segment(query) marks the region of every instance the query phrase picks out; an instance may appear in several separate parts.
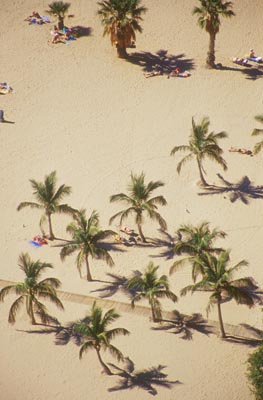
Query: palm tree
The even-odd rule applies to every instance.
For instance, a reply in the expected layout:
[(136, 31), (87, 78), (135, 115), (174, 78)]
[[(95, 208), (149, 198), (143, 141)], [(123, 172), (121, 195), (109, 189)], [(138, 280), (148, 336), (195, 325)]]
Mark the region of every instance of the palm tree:
[(65, 3), (62, 1), (53, 1), (52, 3), (47, 6), (49, 6), (49, 10), (47, 10), (47, 13), (58, 17), (58, 29), (61, 30), (64, 28), (64, 21), (65, 15), (68, 11), (71, 4), (72, 3)]
[(220, 331), (221, 331), (221, 337), (225, 338), (226, 336), (223, 323), (221, 308), (221, 304), (224, 298), (233, 299), (239, 304), (245, 304), (251, 307), (254, 305), (254, 300), (253, 295), (248, 291), (255, 287), (251, 279), (247, 277), (233, 280), (233, 276), (236, 271), (243, 266), (247, 266), (248, 262), (244, 260), (241, 261), (232, 267), (228, 267), (229, 259), (229, 251), (223, 251), (217, 257), (208, 253), (196, 258), (195, 262), (199, 263), (204, 272), (202, 279), (193, 285), (189, 285), (181, 290), (181, 296), (185, 295), (189, 292), (193, 293), (196, 291), (205, 290), (212, 291), (207, 308), (207, 313), (215, 303), (217, 305)]
[(84, 262), (86, 264), (87, 276), (87, 281), (92, 281), (89, 263), (89, 256), (96, 259), (103, 259), (110, 266), (115, 265), (109, 253), (102, 245), (100, 241), (115, 234), (113, 231), (109, 230), (102, 231), (99, 227), (99, 216), (97, 212), (93, 211), (87, 220), (85, 208), (81, 210), (73, 215), (74, 221), (67, 226), (67, 231), (72, 237), (72, 241), (64, 244), (60, 254), (62, 261), (69, 255), (77, 251), (78, 253), (76, 260), (78, 270), (81, 272), (81, 267)]
[(145, 176), (144, 172), (139, 175), (133, 175), (131, 172), (131, 182), (128, 187), (129, 195), (123, 193), (115, 194), (110, 197), (110, 202), (114, 202), (119, 201), (126, 203), (129, 207), (124, 210), (119, 212), (110, 218), (109, 224), (111, 224), (115, 218), (120, 217), (120, 223), (129, 216), (135, 213), (135, 219), (138, 229), (141, 238), (143, 242), (147, 242), (142, 231), (143, 215), (144, 211), (152, 219), (156, 220), (159, 224), (161, 228), (165, 230), (167, 229), (167, 225), (165, 221), (157, 211), (157, 205), (166, 205), (167, 203), (163, 196), (158, 196), (150, 198), (153, 191), (158, 188), (164, 186), (164, 183), (160, 181), (155, 182), (151, 181), (146, 185), (145, 180)]
[(192, 276), (194, 283), (199, 273), (202, 273), (202, 269), (200, 269), (200, 264), (195, 262), (195, 258), (202, 255), (205, 251), (210, 253), (223, 251), (223, 248), (214, 248), (214, 241), (218, 238), (224, 238), (227, 234), (223, 231), (215, 228), (211, 230), (208, 222), (203, 222), (195, 226), (189, 224), (185, 225), (181, 225), (177, 232), (179, 239), (174, 245), (174, 255), (180, 255), (183, 253), (189, 254), (187, 256), (179, 260), (174, 262), (170, 269), (170, 274), (175, 272), (187, 263), (190, 263), (192, 266)]
[(139, 301), (143, 298), (147, 298), (149, 302), (151, 308), (152, 316), (153, 321), (156, 322), (162, 319), (162, 310), (161, 305), (159, 299), (165, 297), (175, 302), (177, 301), (177, 296), (169, 289), (169, 285), (167, 276), (163, 275), (158, 278), (157, 273), (159, 266), (155, 266), (151, 261), (147, 267), (145, 271), (144, 275), (138, 275), (136, 272), (133, 277), (128, 280), (126, 284), (127, 288), (137, 291), (133, 298), (131, 304), (133, 308), (135, 306), (135, 302)]
[(221, 25), (220, 17), (230, 18), (235, 15), (231, 9), (233, 4), (231, 1), (215, 0), (199, 0), (200, 6), (198, 7), (194, 7), (193, 12), (194, 15), (197, 15), (198, 19), (198, 24), (201, 28), (206, 30), (208, 32), (210, 40), (209, 41), (209, 49), (207, 55), (206, 64), (208, 68), (215, 68), (215, 45), (216, 35), (219, 31), (220, 23)]
[(185, 163), (193, 158), (196, 158), (197, 162), (202, 185), (209, 186), (204, 177), (205, 171), (202, 164), (203, 159), (208, 158), (219, 163), (225, 171), (228, 168), (225, 161), (222, 157), (223, 150), (219, 147), (218, 143), (218, 139), (226, 138), (227, 136), (226, 132), (222, 131), (218, 133), (208, 132), (210, 122), (208, 117), (202, 118), (201, 125), (196, 124), (192, 117), (192, 129), (191, 134), (189, 138), (189, 144), (185, 145), (175, 146), (171, 151), (170, 155), (174, 155), (178, 151), (188, 151), (189, 153), (178, 163), (177, 167), (177, 171), (180, 175), (181, 168)]
[(61, 283), (57, 278), (46, 278), (40, 281), (39, 279), (44, 271), (49, 268), (53, 268), (52, 264), (32, 260), (27, 253), (21, 253), (19, 257), (19, 267), (26, 275), (24, 282), (20, 282), (15, 284), (4, 287), (0, 292), (0, 301), (4, 301), (5, 297), (10, 293), (13, 293), (19, 296), (12, 305), (9, 312), (8, 322), (14, 325), (17, 313), (25, 300), (26, 303), (26, 310), (32, 324), (36, 324), (35, 315), (36, 313), (43, 324), (56, 321), (58, 324), (57, 320), (50, 316), (47, 312), (45, 305), (38, 300), (42, 298), (50, 300), (53, 303), (60, 309), (64, 309), (63, 305), (57, 296), (56, 289), (60, 287)]
[(104, 26), (104, 31), (103, 36), (109, 33), (112, 45), (116, 45), (118, 55), (121, 59), (127, 57), (126, 48), (130, 45), (131, 41), (136, 39), (135, 32), (137, 31), (141, 33), (142, 29), (140, 23), (142, 19), (141, 15), (147, 11), (146, 7), (140, 6), (141, 0), (107, 0), (98, 2), (100, 9), (98, 13)]
[(63, 198), (71, 193), (71, 187), (64, 185), (66, 184), (61, 185), (57, 190), (56, 187), (56, 181), (57, 183), (56, 171), (54, 171), (45, 177), (44, 183), (31, 179), (30, 180), (31, 185), (34, 191), (33, 194), (38, 202), (22, 202), (18, 205), (17, 209), (18, 211), (26, 207), (36, 208), (44, 210), (44, 215), (41, 217), (40, 224), (41, 227), (47, 216), (49, 227), (49, 239), (54, 241), (55, 237), (52, 227), (51, 218), (52, 214), (57, 213), (73, 214), (76, 210), (72, 208), (66, 204), (59, 204)]
[[(258, 154), (261, 150), (263, 147), (263, 140), (259, 142), (254, 146), (254, 151), (253, 149), (254, 154)], [(252, 136), (257, 136), (263, 134), (263, 129), (257, 129), (255, 128), (252, 133)], [(263, 114), (262, 114), (255, 116), (255, 120), (258, 122), (263, 123)]]
[(117, 358), (118, 362), (124, 359), (124, 357), (120, 350), (111, 344), (111, 340), (116, 336), (121, 335), (128, 335), (130, 332), (124, 328), (115, 328), (108, 330), (108, 325), (114, 322), (120, 317), (118, 313), (116, 313), (114, 309), (111, 309), (103, 315), (103, 311), (100, 307), (96, 306), (96, 302), (94, 302), (92, 308), (89, 322), (87, 323), (81, 322), (74, 325), (74, 331), (79, 334), (83, 335), (86, 340), (80, 349), (79, 356), (82, 359), (83, 353), (91, 349), (95, 349), (100, 363), (102, 366), (106, 374), (113, 375), (109, 368), (104, 362), (101, 357), (100, 350), (109, 350), (112, 355)]

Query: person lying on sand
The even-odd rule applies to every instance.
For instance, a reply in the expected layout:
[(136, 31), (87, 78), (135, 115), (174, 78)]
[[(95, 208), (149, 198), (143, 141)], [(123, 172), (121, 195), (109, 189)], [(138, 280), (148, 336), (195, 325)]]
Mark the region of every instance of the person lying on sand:
[(144, 73), (145, 78), (148, 78), (160, 75), (163, 75), (163, 72), (160, 70), (156, 71), (154, 71), (146, 73)]
[(248, 65), (248, 61), (250, 61), (246, 58), (242, 58), (234, 57), (232, 60), (235, 64), (247, 66)]
[(29, 22), (29, 24), (36, 24), (34, 23), (41, 25), (47, 22), (49, 22), (49, 19), (45, 17), (46, 18), (41, 17), (39, 13), (34, 11), (33, 10), (32, 15), (31, 15), (24, 20)]
[(122, 225), (120, 227), (120, 231), (121, 231), (130, 235), (134, 233), (134, 230), (129, 228), (129, 227)]
[(229, 152), (237, 152), (243, 154), (249, 155), (252, 156), (253, 154), (254, 153), (250, 150), (244, 148), (240, 148), (232, 147), (229, 150)]
[(13, 91), (13, 88), (5, 82), (1, 82), (0, 85), (0, 92), (1, 94), (5, 94), (9, 93)]
[(189, 77), (192, 75), (187, 71), (181, 72), (179, 67), (178, 66), (175, 70), (171, 71), (167, 77), (169, 79), (171, 77), (182, 77), (184, 78)]

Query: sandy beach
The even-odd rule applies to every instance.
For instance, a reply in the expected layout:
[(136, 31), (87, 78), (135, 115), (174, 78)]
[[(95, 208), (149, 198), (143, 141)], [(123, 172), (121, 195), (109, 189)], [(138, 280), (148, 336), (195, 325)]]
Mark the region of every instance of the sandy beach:
[[(120, 247), (121, 251), (111, 253), (115, 265), (111, 269), (103, 261), (91, 260), (91, 269), (95, 281), (89, 283), (78, 275), (74, 255), (61, 262), (58, 248), (52, 242), (40, 248), (30, 246), (29, 241), (39, 230), (40, 211), (27, 208), (17, 212), (19, 202), (34, 200), (29, 179), (40, 181), (52, 171), (57, 171), (58, 183), (72, 186), (72, 193), (66, 200), (73, 208), (99, 211), (101, 228), (118, 230), (118, 220), (109, 227), (109, 218), (122, 209), (122, 204), (108, 202), (111, 195), (126, 191), (131, 173), (145, 173), (147, 182), (161, 180), (166, 184), (155, 193), (165, 196), (168, 204), (158, 210), (167, 222), (169, 235), (173, 236), (181, 224), (198, 224), (204, 220), (228, 233), (226, 238), (217, 241), (218, 245), (231, 250), (231, 260), (234, 264), (246, 258), (250, 265), (240, 270), (238, 277), (251, 276), (261, 288), (263, 281), (261, 252), (263, 235), (262, 197), (245, 192), (246, 204), (239, 197), (231, 203), (228, 193), (201, 195), (198, 171), (195, 161), (187, 163), (178, 176), (176, 168), (184, 153), (171, 157), (170, 152), (174, 146), (186, 144), (191, 131), (192, 116), (199, 123), (203, 117), (209, 116), (211, 132), (227, 131), (228, 137), (220, 142), (228, 168), (225, 172), (217, 164), (207, 160), (204, 164), (209, 184), (220, 185), (217, 172), (234, 185), (246, 175), (254, 186), (263, 186), (263, 155), (249, 156), (228, 151), (231, 146), (252, 149), (259, 138), (250, 137), (252, 130), (260, 126), (253, 117), (262, 113), (262, 65), (255, 64), (248, 68), (231, 63), (232, 57), (242, 57), (253, 47), (258, 55), (263, 56), (263, 48), (260, 33), (262, 21), (262, 6), (259, 0), (232, 1), (236, 17), (223, 20), (216, 41), (216, 61), (225, 67), (221, 70), (206, 70), (205, 63), (209, 35), (198, 27), (192, 11), (197, 2), (193, 0), (150, 0), (142, 1), (148, 10), (142, 23), (143, 33), (137, 35), (136, 48), (128, 49), (128, 60), (120, 60), (108, 37), (102, 37), (103, 28), (97, 15), (98, 5), (95, 1), (74, 0), (69, 11), (75, 17), (65, 19), (66, 25), (83, 26), (85, 34), (67, 45), (50, 43), (50, 31), (57, 20), (51, 16), (51, 23), (42, 26), (30, 25), (23, 20), (34, 10), (45, 16), (48, 4), (42, 0), (3, 1), (0, 15), (2, 52), (0, 81), (6, 81), (15, 89), (12, 93), (1, 97), (0, 107), (14, 124), (0, 124), (1, 144), (1, 204), (0, 247), (2, 256), (0, 279), (17, 282), (24, 278), (17, 265), (19, 253), (26, 252), (34, 259), (52, 263), (55, 269), (48, 273), (62, 281), (62, 291), (98, 297), (103, 295), (112, 275), (129, 277), (135, 269), (143, 271), (150, 260), (160, 267), (160, 273), (168, 275), (173, 260), (163, 256), (166, 246), (144, 247)], [(253, 400), (246, 378), (246, 359), (254, 348), (248, 345), (222, 340), (215, 334), (207, 335), (194, 331), (192, 340), (185, 340), (169, 331), (151, 329), (155, 326), (148, 318), (137, 313), (123, 312), (116, 325), (129, 329), (131, 336), (115, 338), (114, 344), (134, 362), (134, 372), (161, 367), (167, 387), (152, 385), (154, 389), (145, 389), (134, 382), (130, 389), (122, 389), (123, 380), (118, 376), (109, 377), (103, 374), (95, 354), (91, 351), (79, 360), (79, 347), (72, 341), (66, 344), (57, 343), (54, 333), (41, 333), (42, 327), (31, 327), (24, 310), (20, 313), (14, 326), (7, 324), (8, 311), (13, 299), (11, 295), (1, 305), (0, 320), (1, 360), (0, 397), (7, 400), (86, 399), (143, 399), (148, 398), (196, 400)], [(250, 309), (233, 301), (222, 305), (223, 318), (226, 324), (248, 324), (252, 329), (262, 329), (262, 308), (259, 304)], [(198, 293), (180, 298), (177, 304), (164, 299), (162, 307), (167, 311), (178, 310), (185, 314), (199, 313), (206, 317), (207, 293)], [(89, 312), (89, 306), (64, 301), (65, 312), (59, 312), (47, 303), (48, 308), (64, 324), (84, 318)], [(167, 74), (148, 79), (143, 76), (154, 63), (167, 66), (176, 64), (192, 73), (188, 79), (167, 78)], [(185, 268), (169, 277), (171, 288), (178, 296), (183, 287), (191, 283), (191, 268)], [(66, 227), (71, 220), (68, 216), (54, 215), (53, 221), (56, 237), (67, 238)], [(146, 220), (144, 226), (145, 237), (164, 239), (156, 223)], [(109, 300), (129, 303), (129, 298), (118, 290)], [(124, 368), (123, 364), (104, 354), (105, 360)], [(216, 307), (209, 315), (210, 321), (218, 320)], [(129, 219), (126, 224), (136, 229), (134, 221)]]

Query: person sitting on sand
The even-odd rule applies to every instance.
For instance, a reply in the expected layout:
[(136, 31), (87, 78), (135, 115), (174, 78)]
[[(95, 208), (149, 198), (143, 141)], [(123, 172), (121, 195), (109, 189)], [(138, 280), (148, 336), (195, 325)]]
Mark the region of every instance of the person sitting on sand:
[(259, 57), (255, 55), (254, 49), (250, 49), (250, 51), (248, 57), (246, 57), (248, 60), (260, 63), (263, 61), (262, 58), (263, 57)]
[(191, 74), (187, 71), (181, 72), (179, 67), (178, 66), (175, 70), (171, 71), (167, 78), (169, 79), (171, 77), (181, 77), (185, 78), (190, 76)]
[(229, 152), (237, 152), (243, 154), (251, 155), (252, 157), (253, 153), (251, 150), (250, 150), (243, 148), (239, 148), (231, 147), (229, 150)]
[(64, 37), (60, 35), (60, 33), (57, 26), (55, 25), (54, 24), (53, 30), (50, 32), (53, 37), (51, 41), (51, 43), (55, 44), (60, 42), (65, 43), (64, 41)]
[(248, 59), (246, 58), (242, 58), (234, 57), (232, 60), (233, 62), (239, 65), (247, 65), (248, 63)]

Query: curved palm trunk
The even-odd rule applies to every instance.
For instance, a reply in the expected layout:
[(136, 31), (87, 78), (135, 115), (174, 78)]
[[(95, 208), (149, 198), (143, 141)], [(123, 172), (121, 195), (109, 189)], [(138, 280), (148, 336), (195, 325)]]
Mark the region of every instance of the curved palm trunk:
[(31, 301), (28, 297), (27, 302), (27, 311), (30, 318), (31, 322), (32, 325), (36, 325), (36, 322), (33, 309), (33, 304), (32, 299)]
[(201, 182), (203, 186), (209, 186), (204, 177), (202, 169), (201, 161), (197, 158), (198, 167), (200, 176)]
[(209, 32), (209, 49), (207, 55), (206, 64), (208, 68), (215, 68), (215, 42), (216, 34), (213, 32)]
[(143, 242), (146, 243), (146, 240), (144, 234), (143, 235), (141, 224), (138, 223), (137, 225), (139, 233), (139, 234)]
[(58, 28), (59, 30), (63, 30), (64, 26), (64, 17), (63, 17), (59, 15), (58, 18)]
[(113, 375), (111, 371), (108, 367), (103, 361), (100, 354), (100, 350), (96, 348), (97, 355), (100, 363), (102, 365), (103, 369), (107, 375)]
[(221, 296), (220, 296), (217, 301), (218, 315), (219, 321), (219, 325), (221, 333), (221, 337), (223, 338), (227, 337), (226, 336), (224, 328), (222, 316), (221, 309)]
[(51, 220), (51, 215), (49, 212), (47, 215), (48, 219), (49, 231), (49, 238), (50, 240), (54, 240), (55, 238), (55, 236), (53, 232)]
[(86, 255), (85, 259), (86, 265), (87, 275), (87, 279), (88, 281), (92, 281), (93, 280), (91, 274), (89, 265), (88, 256)]

